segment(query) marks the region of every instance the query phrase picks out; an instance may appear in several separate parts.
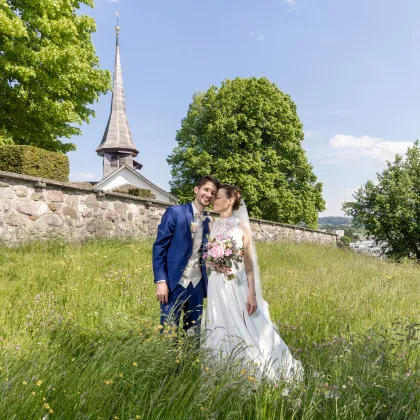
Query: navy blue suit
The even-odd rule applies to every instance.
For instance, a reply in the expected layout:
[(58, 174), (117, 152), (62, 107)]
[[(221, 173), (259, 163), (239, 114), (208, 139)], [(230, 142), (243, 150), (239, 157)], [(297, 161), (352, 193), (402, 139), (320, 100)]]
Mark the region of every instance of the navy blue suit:
[[(192, 254), (193, 244), (191, 232), (191, 224), (194, 219), (192, 203), (170, 207), (166, 210), (158, 227), (157, 237), (153, 247), (153, 261), (154, 281), (165, 280), (169, 289), (168, 304), (161, 304), (161, 324), (163, 325), (167, 322), (178, 326), (181, 312), (184, 312), (184, 330), (194, 325), (199, 326), (204, 297), (206, 297), (207, 281), (207, 276), (204, 264), (201, 265), (202, 277), (195, 289), (191, 283), (186, 289), (178, 284)], [(206, 241), (209, 230), (209, 218), (203, 222), (203, 245)]]

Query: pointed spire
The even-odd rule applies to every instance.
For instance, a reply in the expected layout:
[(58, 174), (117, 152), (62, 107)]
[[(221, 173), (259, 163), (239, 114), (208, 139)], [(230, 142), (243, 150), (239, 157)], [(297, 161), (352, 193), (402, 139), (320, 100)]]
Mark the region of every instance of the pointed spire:
[(119, 39), (118, 12), (116, 12), (117, 17), (116, 36), (116, 50), (113, 83), (111, 109), (109, 119), (103, 137), (102, 141), (96, 151), (101, 157), (106, 153), (129, 153), (136, 157), (139, 152), (135, 146), (129, 126), (126, 111), (121, 64), (120, 62)]

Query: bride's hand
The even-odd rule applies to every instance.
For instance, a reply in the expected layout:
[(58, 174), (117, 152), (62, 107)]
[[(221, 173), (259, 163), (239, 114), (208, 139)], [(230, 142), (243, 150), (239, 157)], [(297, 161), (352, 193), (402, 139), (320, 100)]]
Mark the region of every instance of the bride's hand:
[(246, 306), (247, 306), (248, 315), (251, 315), (256, 311), (257, 307), (256, 297), (257, 296), (249, 294), (251, 295), (248, 295)]

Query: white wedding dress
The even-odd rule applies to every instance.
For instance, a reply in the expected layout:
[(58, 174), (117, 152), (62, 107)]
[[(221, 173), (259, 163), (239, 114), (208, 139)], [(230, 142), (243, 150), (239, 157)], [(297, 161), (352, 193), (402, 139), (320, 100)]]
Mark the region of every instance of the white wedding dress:
[[(262, 298), (262, 291), (259, 299), (257, 290), (257, 300), (258, 308), (254, 314), (248, 315), (246, 304), (248, 295), (248, 284), (244, 264), (240, 263), (238, 269), (234, 269), (235, 279), (227, 281), (227, 276), (212, 271), (208, 279), (207, 304), (204, 320), (205, 338), (203, 346), (210, 351), (213, 360), (221, 360), (231, 357), (240, 361), (241, 369), (245, 369), (250, 375), (260, 379), (264, 377), (275, 381), (280, 380), (287, 381), (303, 379), (303, 369), (301, 363), (293, 358), (287, 346), (278, 333), (277, 327), (272, 323), (268, 309), (268, 304)], [(229, 218), (219, 218), (212, 224), (210, 232), (211, 236), (220, 235), (228, 235), (233, 237), (239, 246), (243, 247), (243, 233), (239, 226), (239, 220), (233, 216)], [(259, 274), (258, 267), (254, 267), (259, 281)], [(255, 257), (254, 266), (258, 264)]]

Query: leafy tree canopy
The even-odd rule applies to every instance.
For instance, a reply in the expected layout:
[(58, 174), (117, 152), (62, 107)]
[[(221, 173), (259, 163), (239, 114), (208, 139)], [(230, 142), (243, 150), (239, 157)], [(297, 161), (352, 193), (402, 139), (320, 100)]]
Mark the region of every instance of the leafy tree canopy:
[(420, 261), (420, 149), (419, 144), (417, 140), (413, 147), (409, 149), (404, 157), (397, 155), (393, 163), (387, 162), (387, 168), (381, 173), (377, 174), (378, 182), (369, 181), (354, 194), (355, 202), (344, 202), (343, 207), (345, 213), (353, 217), (355, 223), (363, 224), (368, 235), (374, 237), (379, 244), (383, 243), (383, 250), (388, 256), (398, 259), (405, 257), (413, 257)]
[(308, 161), (302, 146), (304, 136), (301, 123), (296, 111), (296, 106), (289, 96), (280, 91), (277, 86), (265, 78), (236, 79), (224, 81), (220, 87), (213, 86), (206, 92), (196, 93), (176, 137), (177, 146), (168, 158), (168, 162), (172, 167), (172, 192), (183, 202), (191, 201), (193, 188), (198, 177), (205, 174), (212, 174), (224, 182), (232, 183), (241, 188), (251, 216), (279, 222), (295, 224), (302, 222), (313, 228), (317, 226), (318, 212), (324, 210), (325, 203), (322, 197), (322, 184), (318, 182)]
[(89, 107), (101, 94), (106, 93), (110, 86), (110, 73), (98, 67), (98, 60), (90, 36), (96, 30), (94, 20), (88, 16), (75, 14), (81, 3), (93, 7), (93, 0), (0, 0), (0, 143), (10, 143), (11, 138), (15, 144), (32, 145), (52, 151), (68, 152), (75, 149), (75, 144), (63, 143), (59, 138), (69, 138), (82, 132), (76, 125), (89, 121), (94, 112)]

